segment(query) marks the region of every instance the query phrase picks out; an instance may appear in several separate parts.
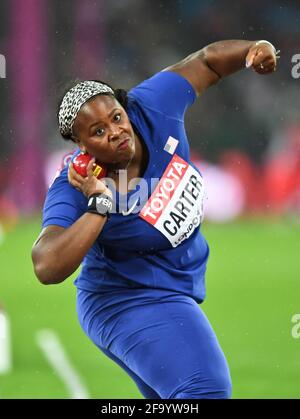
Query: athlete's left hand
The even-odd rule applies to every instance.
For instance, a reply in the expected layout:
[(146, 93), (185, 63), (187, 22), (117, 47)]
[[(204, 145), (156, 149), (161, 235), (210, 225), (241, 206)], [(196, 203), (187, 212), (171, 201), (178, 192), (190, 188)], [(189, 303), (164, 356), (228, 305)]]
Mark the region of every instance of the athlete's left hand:
[(249, 49), (246, 59), (246, 68), (252, 67), (254, 71), (258, 73), (263, 75), (273, 73), (276, 69), (277, 60), (276, 53), (273, 47), (267, 43), (260, 43), (259, 45), (255, 45)]

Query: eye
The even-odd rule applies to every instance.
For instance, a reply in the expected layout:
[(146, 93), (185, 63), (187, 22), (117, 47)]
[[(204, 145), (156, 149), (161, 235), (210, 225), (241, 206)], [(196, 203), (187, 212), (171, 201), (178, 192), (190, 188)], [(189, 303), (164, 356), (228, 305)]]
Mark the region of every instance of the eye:
[(95, 131), (95, 135), (98, 136), (102, 136), (104, 134), (105, 130), (103, 128), (99, 128)]
[(118, 113), (114, 115), (114, 119), (116, 122), (120, 122), (121, 120), (121, 115), (122, 114)]

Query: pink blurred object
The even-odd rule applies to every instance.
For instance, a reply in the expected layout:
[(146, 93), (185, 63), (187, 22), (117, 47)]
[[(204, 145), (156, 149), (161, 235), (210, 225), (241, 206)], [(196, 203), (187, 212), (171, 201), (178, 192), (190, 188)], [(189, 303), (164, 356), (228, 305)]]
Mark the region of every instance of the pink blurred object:
[(266, 163), (265, 170), (265, 188), (266, 198), (271, 209), (276, 213), (282, 213), (287, 210), (291, 210), (295, 204), (295, 211), (299, 211), (298, 197), (300, 194), (300, 125), (298, 124), (288, 128), (283, 148), (278, 152)]
[(203, 176), (206, 193), (206, 198), (204, 204), (204, 208), (205, 218), (215, 222), (226, 222), (232, 220), (237, 217), (243, 212), (245, 205), (245, 192), (241, 182), (237, 176), (222, 168), (199, 159), (199, 155), (192, 153), (192, 160)]

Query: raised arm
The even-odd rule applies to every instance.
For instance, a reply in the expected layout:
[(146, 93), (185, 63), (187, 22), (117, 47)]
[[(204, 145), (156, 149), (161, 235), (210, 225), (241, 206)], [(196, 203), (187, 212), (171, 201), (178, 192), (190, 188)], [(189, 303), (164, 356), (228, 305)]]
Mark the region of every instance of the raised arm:
[(175, 72), (181, 75), (191, 83), (198, 95), (212, 85), (217, 83), (221, 79), (242, 69), (248, 67), (252, 67), (254, 71), (260, 74), (266, 74), (273, 73), (276, 68), (276, 50), (272, 45), (266, 41), (226, 40), (213, 43), (190, 55), (181, 61), (165, 69), (166, 70)]

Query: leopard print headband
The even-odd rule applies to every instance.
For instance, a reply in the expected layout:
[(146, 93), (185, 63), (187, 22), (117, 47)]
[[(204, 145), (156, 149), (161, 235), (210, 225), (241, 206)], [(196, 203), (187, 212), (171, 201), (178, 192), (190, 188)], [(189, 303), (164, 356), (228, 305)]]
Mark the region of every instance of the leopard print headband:
[(79, 111), (83, 104), (87, 102), (91, 98), (99, 94), (110, 94), (114, 96), (114, 91), (108, 86), (99, 82), (91, 81), (84, 81), (79, 83), (69, 90), (65, 95), (60, 106), (58, 117), (59, 121), (59, 128), (60, 132), (63, 136), (70, 137), (73, 135), (72, 130), (75, 119)]

